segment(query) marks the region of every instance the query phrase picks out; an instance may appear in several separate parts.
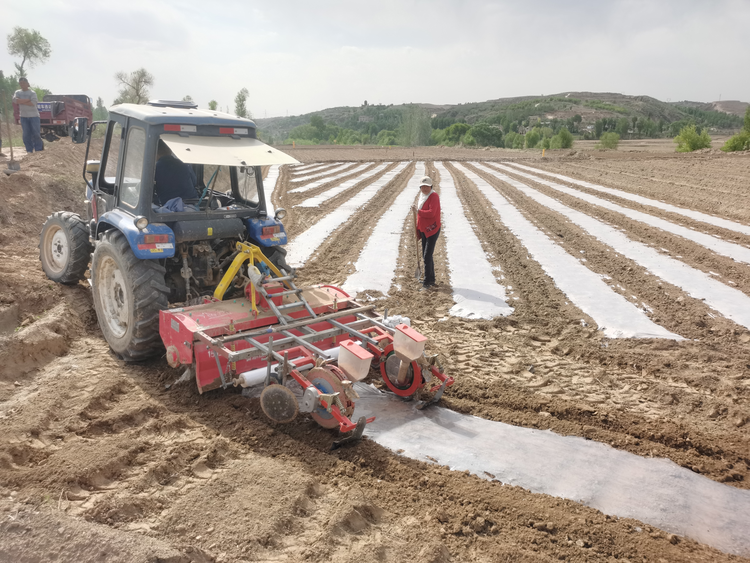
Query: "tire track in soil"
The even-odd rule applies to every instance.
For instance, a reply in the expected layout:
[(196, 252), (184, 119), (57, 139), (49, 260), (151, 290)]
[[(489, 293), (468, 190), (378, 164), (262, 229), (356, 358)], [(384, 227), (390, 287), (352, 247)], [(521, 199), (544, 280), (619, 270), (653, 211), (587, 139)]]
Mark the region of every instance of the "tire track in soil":
[[(591, 340), (583, 338), (575, 339), (575, 334), (563, 335), (564, 345), (574, 350), (573, 357), (595, 367), (581, 377), (580, 368), (572, 376), (579, 384), (591, 390), (596, 380), (601, 385), (584, 399), (590, 409), (601, 409), (605, 399), (609, 408), (621, 409), (621, 403), (631, 410), (648, 404), (650, 416), (681, 421), (686, 410), (699, 420), (690, 423), (692, 444), (700, 443), (699, 450), (713, 452), (711, 459), (717, 471), (716, 480), (723, 480), (734, 474), (734, 469), (723, 467), (713, 447), (717, 427), (725, 446), (721, 454), (731, 459), (742, 475), (748, 474), (742, 451), (747, 447), (731, 416), (717, 424), (713, 412), (738, 412), (731, 397), (745, 393), (734, 374), (743, 372), (750, 356), (747, 344), (727, 326), (722, 334), (714, 336), (710, 328), (717, 329), (715, 325), (700, 331), (699, 340), (711, 342), (712, 353), (708, 356), (704, 344), (697, 342), (624, 341), (603, 339), (594, 331), (589, 333)], [(652, 284), (654, 276), (639, 276), (633, 272), (637, 267), (628, 260), (597, 248), (598, 242), (572, 224), (561, 223), (557, 214), (530, 200), (491, 175), (472, 167), (497, 189), (541, 229), (563, 235), (565, 249), (576, 256), (583, 247), (588, 259), (587, 266), (599, 273), (606, 273), (623, 283), (615, 273), (626, 272), (625, 286), (630, 287)], [(690, 450), (690, 443), (672, 436), (665, 439), (665, 444), (679, 444), (677, 448), (661, 453), (680, 463), (692, 467), (706, 464), (706, 460), (681, 450)], [(671, 301), (672, 309), (661, 310), (652, 304), (658, 316), (665, 317), (670, 313), (678, 333), (689, 323), (686, 318), (696, 319), (695, 314), (683, 311), (680, 302)], [(622, 369), (634, 372), (632, 379), (624, 385), (607, 372)], [(716, 376), (716, 362), (726, 362), (726, 379)], [(714, 387), (715, 394), (709, 402), (705, 396), (706, 386)], [(637, 428), (632, 435), (637, 443), (644, 434)], [(696, 411), (703, 411), (705, 419), (699, 419)], [(623, 388), (630, 401), (623, 401)], [(659, 293), (660, 288), (652, 288), (649, 293)], [(635, 448), (633, 453), (643, 453), (643, 449)], [(675, 287), (673, 295), (683, 294)], [(743, 482), (737, 485), (744, 488), (749, 485)], [(643, 388), (636, 393), (632, 387)], [(735, 325), (728, 320), (724, 325)], [(608, 268), (613, 263), (617, 269)]]
[[(623, 207), (633, 209), (671, 222), (691, 229), (701, 233), (709, 234), (726, 241), (735, 243), (750, 248), (750, 236), (733, 230), (716, 226), (673, 212), (653, 207), (600, 191), (557, 178), (550, 177), (539, 174), (541, 178), (548, 180), (619, 205)], [(613, 187), (604, 184), (600, 181), (593, 182), (608, 188)], [(523, 172), (533, 174), (535, 173), (524, 169)]]
[[(381, 187), (375, 197), (358, 210), (342, 225), (335, 229), (298, 271), (301, 283), (306, 284), (326, 283), (331, 284), (342, 283), (354, 270), (354, 264), (381, 215), (387, 210), (404, 187), (414, 169), (413, 161), (385, 186)], [(360, 190), (374, 182), (383, 175), (378, 175), (327, 202), (331, 211), (356, 195)], [(303, 229), (313, 223), (321, 214), (319, 208), (307, 208), (307, 212), (299, 213)], [(394, 162), (383, 174), (397, 166)]]
[[(669, 255), (690, 266), (709, 275), (712, 271), (721, 275), (716, 279), (750, 296), (750, 275), (748, 275), (748, 264), (737, 262), (729, 257), (720, 255), (698, 243), (624, 216), (620, 213), (584, 201), (524, 177), (508, 172), (508, 176), (568, 206), (589, 216), (595, 217), (610, 225), (624, 230), (629, 238), (655, 248), (659, 250), (663, 248), (669, 250)], [(656, 213), (652, 211), (649, 215), (667, 219), (666, 214)], [(507, 170), (498, 170), (505, 175)], [(734, 284), (729, 284), (726, 280), (731, 280)]]

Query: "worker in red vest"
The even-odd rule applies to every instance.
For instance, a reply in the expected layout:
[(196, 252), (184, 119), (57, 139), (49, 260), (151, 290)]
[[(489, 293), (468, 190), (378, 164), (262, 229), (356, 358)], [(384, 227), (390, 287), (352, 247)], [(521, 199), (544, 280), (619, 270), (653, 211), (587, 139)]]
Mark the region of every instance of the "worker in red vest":
[(435, 247), (441, 228), (441, 219), (440, 202), (438, 194), (432, 190), (433, 182), (430, 177), (424, 176), (420, 182), (420, 195), (417, 205), (411, 207), (417, 213), (417, 231), (421, 240), (424, 271), (423, 290), (436, 287), (433, 255)]

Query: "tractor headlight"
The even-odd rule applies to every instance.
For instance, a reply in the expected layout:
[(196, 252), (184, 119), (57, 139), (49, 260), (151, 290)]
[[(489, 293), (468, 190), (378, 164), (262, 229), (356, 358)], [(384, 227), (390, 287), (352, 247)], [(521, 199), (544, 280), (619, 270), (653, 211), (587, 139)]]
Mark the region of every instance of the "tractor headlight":
[(142, 230), (146, 229), (149, 223), (147, 218), (140, 216), (142, 217), (137, 217), (134, 222), (136, 227), (140, 230)]
[(275, 220), (281, 221), (282, 220), (286, 217), (287, 213), (287, 211), (283, 208), (278, 208), (275, 213)]

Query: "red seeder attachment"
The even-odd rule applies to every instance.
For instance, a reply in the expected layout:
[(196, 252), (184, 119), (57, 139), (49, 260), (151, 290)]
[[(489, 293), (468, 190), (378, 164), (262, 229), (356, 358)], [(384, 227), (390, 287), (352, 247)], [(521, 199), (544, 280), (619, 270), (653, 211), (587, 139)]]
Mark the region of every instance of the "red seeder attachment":
[[(429, 357), (424, 354), (425, 336), (405, 325), (389, 326), (373, 312), (374, 305), (362, 306), (341, 289), (330, 285), (296, 288), (293, 282), (294, 276), (280, 274), (275, 277), (246, 276), (245, 297), (223, 301), (207, 298), (205, 304), (160, 311), (160, 334), (167, 349), (167, 360), (171, 366), (190, 365), (194, 367), (196, 382), (201, 393), (221, 387), (265, 385), (260, 401), (264, 412), (275, 422), (291, 422), (299, 411), (311, 413), (313, 419), (325, 428), (339, 428), (341, 432), (354, 432), (353, 439), (360, 437), (366, 423), (375, 420), (362, 417), (355, 424), (351, 419), (358, 396), (352, 383), (366, 377), (372, 364), (378, 362), (385, 385), (400, 397), (412, 397), (435, 379), (429, 390), (436, 393), (431, 402), (436, 402), (453, 379), (444, 375), (435, 356)], [(302, 397), (299, 401), (285, 385), (290, 376), (302, 387)]]

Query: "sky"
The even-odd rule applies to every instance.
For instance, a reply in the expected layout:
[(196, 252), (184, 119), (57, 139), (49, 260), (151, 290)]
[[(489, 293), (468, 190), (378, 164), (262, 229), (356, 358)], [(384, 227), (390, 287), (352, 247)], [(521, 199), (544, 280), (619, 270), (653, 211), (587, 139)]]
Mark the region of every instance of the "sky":
[[(735, 99), (750, 101), (750, 51), (747, 38), (750, 27), (750, 0), (547, 0), (525, 1), (431, 0), (368, 1), (348, 0), (211, 0), (130, 0), (118, 3), (86, 0), (0, 0), (0, 35), (5, 39), (16, 26), (37, 30), (51, 43), (52, 57), (27, 72), (31, 83), (57, 93), (84, 93), (110, 106), (117, 95), (116, 72), (146, 68), (155, 78), (150, 98), (179, 99), (188, 94), (203, 108), (212, 99), (231, 111), (236, 93), (245, 86), (249, 92), (247, 106), (255, 118), (302, 114), (337, 106), (360, 106), (363, 102), (389, 104), (413, 103), (456, 104), (517, 96), (554, 94), (572, 91), (612, 92), (651, 96), (664, 101), (711, 101)], [(13, 61), (3, 43), (0, 53), (0, 71), (13, 72)]]

